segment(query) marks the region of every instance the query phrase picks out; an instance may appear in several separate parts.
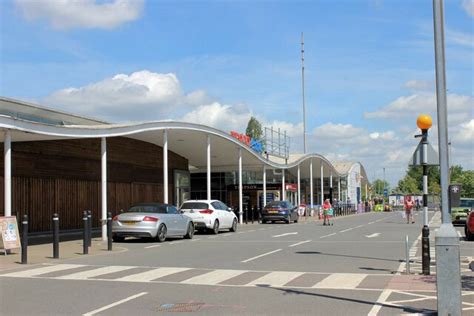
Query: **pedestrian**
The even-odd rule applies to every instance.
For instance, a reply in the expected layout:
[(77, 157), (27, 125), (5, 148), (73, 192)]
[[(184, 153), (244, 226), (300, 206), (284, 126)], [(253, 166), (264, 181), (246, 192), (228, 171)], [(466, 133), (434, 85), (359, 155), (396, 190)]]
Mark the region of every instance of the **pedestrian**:
[(326, 199), (323, 204), (323, 225), (332, 225), (330, 219), (333, 215), (333, 209), (329, 199)]
[(410, 219), (412, 224), (415, 223), (413, 216), (413, 211), (414, 203), (411, 197), (412, 196), (406, 196), (404, 200), (405, 214), (406, 214), (407, 224), (411, 223), (410, 222)]

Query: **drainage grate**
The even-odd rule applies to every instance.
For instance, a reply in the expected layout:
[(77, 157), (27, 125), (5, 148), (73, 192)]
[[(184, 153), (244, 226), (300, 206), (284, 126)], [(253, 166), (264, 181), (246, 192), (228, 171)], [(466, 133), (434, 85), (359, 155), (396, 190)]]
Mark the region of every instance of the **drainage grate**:
[(202, 306), (204, 306), (204, 303), (178, 303), (174, 304), (163, 304), (159, 307), (158, 311), (165, 312), (194, 312), (199, 311)]

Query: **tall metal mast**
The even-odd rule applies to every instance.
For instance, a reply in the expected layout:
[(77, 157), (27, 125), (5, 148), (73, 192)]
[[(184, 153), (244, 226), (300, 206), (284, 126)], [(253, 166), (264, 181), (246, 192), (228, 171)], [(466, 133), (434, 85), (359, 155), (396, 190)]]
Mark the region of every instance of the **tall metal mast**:
[(306, 118), (305, 99), (305, 92), (304, 73), (304, 40), (303, 31), (301, 34), (301, 52), (302, 72), (302, 91), (303, 111), (303, 123), (304, 131), (303, 135), (304, 147), (304, 153), (306, 153)]

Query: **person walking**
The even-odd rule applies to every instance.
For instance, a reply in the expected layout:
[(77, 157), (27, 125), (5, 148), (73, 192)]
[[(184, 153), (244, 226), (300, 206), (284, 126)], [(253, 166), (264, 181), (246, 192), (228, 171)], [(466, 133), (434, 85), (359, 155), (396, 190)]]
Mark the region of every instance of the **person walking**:
[(332, 206), (329, 200), (330, 199), (326, 199), (323, 204), (323, 225), (331, 225), (330, 219), (333, 215), (333, 211)]
[(405, 214), (406, 214), (407, 224), (411, 223), (410, 222), (410, 220), (412, 224), (415, 223), (413, 216), (413, 212), (414, 202), (411, 197), (412, 196), (406, 196), (404, 200)]

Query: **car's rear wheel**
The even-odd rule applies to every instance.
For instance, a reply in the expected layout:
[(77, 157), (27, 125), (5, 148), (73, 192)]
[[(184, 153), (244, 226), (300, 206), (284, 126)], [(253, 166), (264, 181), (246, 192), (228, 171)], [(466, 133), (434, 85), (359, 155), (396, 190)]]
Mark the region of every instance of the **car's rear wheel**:
[(187, 232), (185, 236), (183, 237), (187, 239), (192, 239), (194, 235), (195, 230), (194, 227), (193, 223), (191, 221), (188, 225)]
[(212, 233), (214, 234), (218, 234), (219, 232), (219, 221), (216, 219), (213, 226)]
[(120, 236), (113, 236), (112, 239), (114, 242), (123, 242), (125, 238), (126, 237)]
[(299, 216), (296, 216), (296, 220), (295, 218), (294, 223), (298, 223)]
[(234, 218), (233, 223), (230, 229), (231, 232), (236, 232), (237, 230), (237, 220), (235, 219)]
[(165, 225), (164, 224), (160, 224), (156, 237), (156, 240), (159, 242), (164, 242), (166, 239), (167, 233), (167, 229)]

